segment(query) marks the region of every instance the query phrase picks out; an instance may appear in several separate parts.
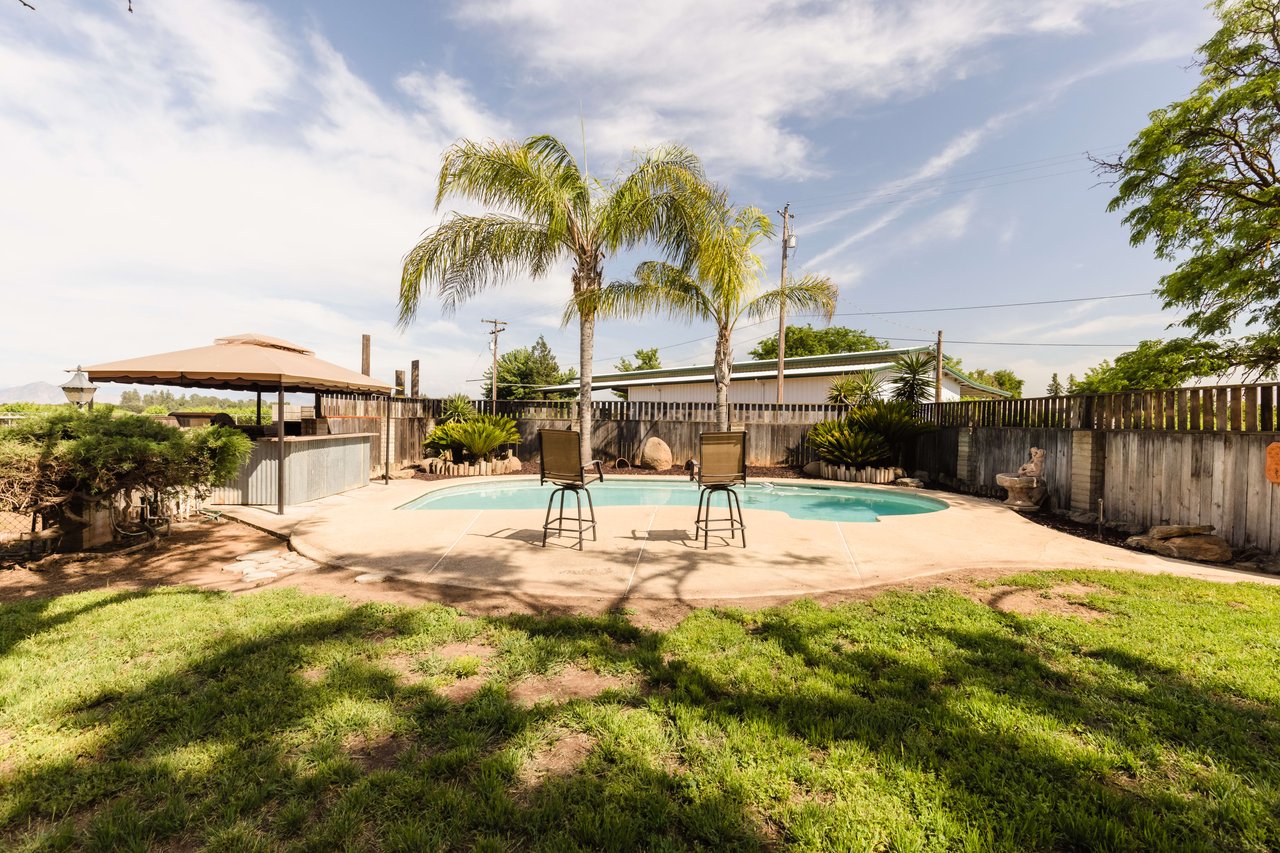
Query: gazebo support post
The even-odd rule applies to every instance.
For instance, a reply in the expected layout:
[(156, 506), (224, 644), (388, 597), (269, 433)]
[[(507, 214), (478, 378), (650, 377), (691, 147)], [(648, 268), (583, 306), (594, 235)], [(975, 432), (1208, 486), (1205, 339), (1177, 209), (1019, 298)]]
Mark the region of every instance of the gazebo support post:
[(391, 454), (390, 446), (391, 430), (391, 398), (389, 394), (385, 399), (385, 437), (383, 442), (384, 456), (384, 485), (389, 485), (389, 470)]
[(285, 507), (285, 488), (286, 484), (285, 467), (285, 440), (284, 411), (285, 403), (283, 382), (281, 382), (278, 393), (278, 409), (276, 415), (277, 458), (278, 467), (277, 474), (277, 487), (278, 497), (277, 504), (278, 514), (283, 516)]
[(260, 386), (255, 386), (256, 396), (256, 425), (261, 427), (262, 421), (262, 394)]

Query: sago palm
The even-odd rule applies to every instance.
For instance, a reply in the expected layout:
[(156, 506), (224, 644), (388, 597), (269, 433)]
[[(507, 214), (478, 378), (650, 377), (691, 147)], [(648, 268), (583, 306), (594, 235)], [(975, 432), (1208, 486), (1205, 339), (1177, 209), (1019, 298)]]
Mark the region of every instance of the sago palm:
[(728, 393), (732, 358), (731, 339), (736, 324), (744, 315), (756, 320), (777, 314), (783, 303), (794, 313), (813, 312), (831, 319), (839, 290), (827, 277), (808, 275), (782, 288), (761, 292), (760, 277), (763, 266), (754, 248), (758, 242), (774, 233), (769, 219), (756, 207), (736, 209), (728, 205), (721, 194), (717, 199), (718, 211), (691, 232), (692, 245), (684, 253), (690, 260), (684, 267), (661, 261), (643, 262), (637, 267), (633, 281), (614, 282), (577, 304), (602, 316), (628, 318), (656, 312), (689, 322), (706, 321), (716, 326), (715, 363), (714, 367), (718, 428), (729, 429)]
[[(669, 261), (687, 263), (688, 233), (712, 196), (699, 159), (679, 145), (640, 154), (630, 172), (607, 184), (588, 176), (561, 142), (546, 134), (523, 141), (458, 142), (444, 152), (436, 197), (437, 211), (445, 200), (455, 198), (498, 210), (481, 215), (451, 212), (414, 247), (404, 259), (399, 295), (399, 318), (402, 328), (415, 318), (424, 290), (437, 294), (447, 315), (483, 289), (509, 282), (520, 274), (542, 279), (559, 261), (568, 260), (575, 300), (601, 289), (604, 259), (617, 250), (652, 241)], [(595, 314), (589, 309), (580, 312), (580, 424), (583, 463), (591, 457), (591, 370)]]

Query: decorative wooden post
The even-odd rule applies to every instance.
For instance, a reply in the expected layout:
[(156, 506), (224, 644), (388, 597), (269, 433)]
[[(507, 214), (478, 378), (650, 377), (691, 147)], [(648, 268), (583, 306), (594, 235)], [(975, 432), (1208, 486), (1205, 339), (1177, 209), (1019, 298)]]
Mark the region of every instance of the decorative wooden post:
[(416, 398), (420, 396), (420, 379), (419, 360), (415, 359), (411, 361), (410, 374), (410, 396)]

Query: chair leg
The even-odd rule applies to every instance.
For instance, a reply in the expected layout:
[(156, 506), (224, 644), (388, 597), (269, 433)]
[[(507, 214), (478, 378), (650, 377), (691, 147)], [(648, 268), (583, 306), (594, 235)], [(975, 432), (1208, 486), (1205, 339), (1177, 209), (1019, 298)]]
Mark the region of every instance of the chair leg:
[(735, 489), (731, 488), (727, 490), (732, 497), (734, 503), (737, 509), (737, 520), (738, 528), (741, 532), (742, 536), (742, 545), (744, 549), (746, 548), (745, 533), (745, 521), (742, 514), (740, 499)]
[(549, 496), (543, 527), (542, 547), (545, 548), (547, 540), (549, 528), (551, 521), (551, 515), (552, 505), (555, 499), (558, 490), (553, 490)]
[(590, 528), (592, 535), (592, 541), (594, 542), (598, 541), (596, 529), (596, 518), (594, 514), (594, 507), (592, 498), (589, 489), (584, 488), (582, 491), (586, 493), (590, 517)]

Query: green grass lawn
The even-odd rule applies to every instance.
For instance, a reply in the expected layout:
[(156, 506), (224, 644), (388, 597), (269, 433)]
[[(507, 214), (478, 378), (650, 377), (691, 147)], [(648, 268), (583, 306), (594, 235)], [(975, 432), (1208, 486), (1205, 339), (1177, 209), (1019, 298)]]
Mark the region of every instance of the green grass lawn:
[[(1069, 581), (1095, 587), (1081, 598), (1102, 617), (1006, 615), (951, 592), (887, 593), (868, 602), (825, 608), (806, 602), (759, 612), (703, 610), (666, 633), (636, 628), (624, 618), (470, 618), (443, 607), (359, 606), (285, 590), (235, 596), (183, 589), (85, 593), (0, 607), (0, 849), (430, 850), (719, 849), (1138, 849), (1266, 850), (1280, 848), (1280, 590), (1123, 574), (1070, 572), (1016, 577), (1007, 583), (1044, 594)], [(598, 685), (552, 701), (522, 702), (539, 676)]]

